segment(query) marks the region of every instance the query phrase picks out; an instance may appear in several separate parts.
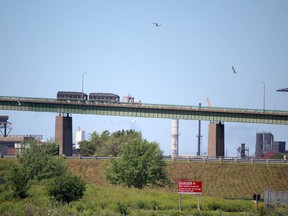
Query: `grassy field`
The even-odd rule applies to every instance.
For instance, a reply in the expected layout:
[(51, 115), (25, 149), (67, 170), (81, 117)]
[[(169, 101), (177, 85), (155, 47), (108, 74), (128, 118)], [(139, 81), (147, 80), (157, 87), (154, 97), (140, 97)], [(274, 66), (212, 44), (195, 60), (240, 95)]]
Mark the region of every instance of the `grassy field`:
[[(268, 187), (277, 190), (288, 190), (288, 166), (283, 164), (274, 165), (272, 164), (246, 164), (190, 162), (168, 162), (167, 167), (167, 171), (172, 183), (171, 187), (161, 188), (146, 188), (142, 190), (111, 185), (105, 180), (105, 167), (110, 162), (95, 160), (66, 160), (65, 162), (75, 174), (83, 178), (87, 183), (87, 188), (84, 196), (82, 200), (65, 205), (52, 202), (45, 192), (45, 181), (40, 184), (36, 182), (32, 182), (32, 186), (29, 192), (29, 197), (22, 200), (17, 200), (13, 199), (11, 191), (0, 190), (0, 215), (30, 215), (67, 215), (71, 216), (82, 215), (84, 216), (89, 215), (111, 216), (126, 215), (154, 216), (163, 215), (221, 215), (242, 215), (260, 215), (263, 210), (263, 205), (261, 202), (258, 214), (255, 211), (255, 204), (250, 200), (253, 193), (259, 193), (263, 195), (264, 189)], [(197, 196), (191, 195), (182, 195), (182, 204), (183, 210), (179, 212), (179, 196), (177, 193), (177, 185), (178, 179), (189, 179), (203, 182), (203, 193), (201, 197), (201, 211), (197, 211)], [(5, 160), (0, 158), (0, 176), (1, 174), (1, 164)]]

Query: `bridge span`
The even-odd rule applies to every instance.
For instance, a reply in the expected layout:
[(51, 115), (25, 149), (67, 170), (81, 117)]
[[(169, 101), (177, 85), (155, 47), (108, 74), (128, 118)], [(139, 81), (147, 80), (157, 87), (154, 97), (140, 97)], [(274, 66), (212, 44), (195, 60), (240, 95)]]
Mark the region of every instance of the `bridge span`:
[[(59, 113), (59, 116), (56, 116), (55, 133), (55, 139), (59, 144), (60, 148), (59, 153), (68, 156), (72, 155), (72, 117), (68, 114), (86, 114), (99, 115), (124, 116), (150, 118), (165, 118), (170, 119), (199, 120), (210, 121), (208, 140), (208, 156), (213, 157), (224, 157), (224, 126), (223, 122), (234, 122), (283, 125), (288, 125), (288, 111), (274, 110), (246, 109), (236, 108), (210, 107), (181, 105), (177, 105), (138, 103), (135, 104), (119, 102), (115, 103), (98, 103), (87, 100), (83, 101), (61, 100), (46, 98), (18, 97), (0, 96), (0, 110), (28, 111), (35, 112), (46, 112)], [(66, 116), (62, 114), (67, 114)]]
[(288, 125), (288, 111), (251, 109), (231, 108), (212, 107), (180, 105), (154, 104), (143, 103), (141, 104), (115, 103), (95, 103), (87, 101), (81, 102), (65, 100), (65, 101), (55, 99), (43, 98), (19, 97), (14, 97), (0, 96), (0, 110), (30, 111), (35, 112), (49, 112), (58, 113), (81, 114), (106, 115), (119, 116), (129, 116), (134, 117), (155, 118), (179, 119), (190, 120), (201, 120), (213, 122), (237, 122), (248, 123), (269, 124)]

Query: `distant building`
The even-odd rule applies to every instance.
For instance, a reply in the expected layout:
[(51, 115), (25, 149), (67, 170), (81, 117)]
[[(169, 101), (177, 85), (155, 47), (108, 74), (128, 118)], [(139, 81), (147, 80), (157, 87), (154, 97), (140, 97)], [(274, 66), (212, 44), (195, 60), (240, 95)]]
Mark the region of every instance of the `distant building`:
[(22, 143), (32, 139), (32, 140), (36, 140), (38, 142), (43, 139), (42, 135), (9, 135), (12, 129), (11, 124), (11, 122), (8, 122), (9, 116), (0, 116), (0, 157), (2, 157), (2, 155), (15, 155), (19, 153), (22, 147)]
[(271, 152), (271, 150), (275, 153), (284, 153), (286, 148), (286, 142), (282, 141), (274, 141), (274, 137), (272, 133), (262, 132), (264, 133), (256, 133), (256, 140), (255, 153), (255, 157), (260, 158), (264, 157), (268, 152)]
[(79, 143), (85, 140), (85, 131), (80, 129), (80, 128), (79, 126), (76, 132), (76, 149), (80, 149), (80, 147)]
[(0, 136), (0, 154), (3, 155), (16, 155), (21, 147), (21, 143), (28, 140), (36, 140), (40, 141), (42, 139), (42, 135), (11, 135), (4, 137), (5, 136)]
[(272, 150), (276, 153), (285, 153), (286, 149), (286, 142), (282, 141), (274, 141), (273, 144), (273, 148)]

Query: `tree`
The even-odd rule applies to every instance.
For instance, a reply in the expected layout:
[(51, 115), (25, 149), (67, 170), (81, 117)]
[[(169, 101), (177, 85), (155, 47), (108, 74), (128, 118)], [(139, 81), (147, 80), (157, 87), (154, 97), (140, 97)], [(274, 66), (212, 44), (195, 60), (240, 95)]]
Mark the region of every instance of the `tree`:
[(81, 141), (79, 144), (80, 147), (79, 154), (85, 156), (90, 156), (95, 154), (96, 150), (96, 144), (95, 146), (92, 142), (86, 141)]
[(53, 177), (58, 176), (65, 172), (67, 168), (63, 162), (63, 159), (58, 156), (58, 146), (54, 143), (39, 144), (34, 140), (29, 140), (22, 144), (23, 148), (22, 148), (19, 156), (20, 160), (20, 163), (25, 169), (28, 173), (30, 178), (39, 180), (52, 178)]
[(160, 149), (158, 143), (154, 142), (149, 143), (148, 141), (138, 138), (130, 141), (124, 148), (123, 153), (118, 160), (112, 158), (112, 166), (109, 168), (107, 170), (106, 176), (109, 181), (114, 184), (121, 184), (125, 185), (129, 187), (133, 187), (141, 189), (145, 186), (163, 186), (168, 183), (168, 179), (167, 174), (165, 169), (166, 163), (163, 157), (163, 153)]
[[(52, 182), (50, 187), (49, 194), (59, 201), (68, 202), (79, 199), (82, 197), (85, 190), (85, 183), (78, 177), (72, 174), (57, 153), (58, 151), (58, 146), (54, 143), (41, 144), (41, 145), (34, 141), (30, 141), (22, 144), (24, 146), (21, 150), (19, 156), (20, 165), (15, 164), (8, 175), (8, 181), (11, 186), (13, 190), (15, 195), (20, 198), (25, 198), (27, 195), (27, 191), (29, 187), (29, 180), (34, 179), (40, 181), (44, 179), (48, 179)], [(60, 185), (59, 187), (56, 185)]]
[(142, 138), (141, 132), (137, 132), (133, 130), (127, 130), (117, 131), (111, 134), (107, 129), (100, 134), (96, 133), (98, 132), (93, 132), (90, 136), (90, 137), (89, 141), (84, 141), (80, 143), (80, 149), (79, 153), (82, 155), (87, 156), (91, 155), (104, 156), (112, 156), (116, 157), (120, 155), (122, 153), (124, 146), (128, 144), (132, 139), (138, 138)]
[(22, 198), (20, 199), (27, 197), (27, 192), (29, 188), (29, 184), (28, 184), (30, 179), (29, 174), (25, 168), (23, 166), (14, 164), (11, 167), (10, 171), (7, 175), (7, 181), (8, 183), (11, 187), (13, 191), (15, 197)]
[(49, 183), (48, 191), (49, 195), (53, 197), (56, 201), (70, 203), (71, 201), (75, 201), (80, 199), (83, 197), (85, 189), (85, 184), (82, 179), (78, 177), (69, 172), (66, 172), (66, 173), (55, 178), (51, 180), (50, 185)]

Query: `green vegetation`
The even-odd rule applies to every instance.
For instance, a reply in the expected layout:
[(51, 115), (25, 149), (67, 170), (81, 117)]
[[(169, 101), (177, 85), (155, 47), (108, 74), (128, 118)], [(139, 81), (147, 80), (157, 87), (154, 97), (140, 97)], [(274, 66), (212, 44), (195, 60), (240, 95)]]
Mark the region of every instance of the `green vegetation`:
[(85, 183), (77, 176), (69, 172), (67, 172), (63, 174), (52, 179), (49, 185), (48, 186), (48, 194), (53, 197), (56, 201), (69, 203), (74, 200), (78, 200), (82, 198), (84, 194), (85, 188)]
[(165, 168), (167, 163), (164, 161), (163, 154), (158, 144), (154, 142), (150, 143), (145, 140), (135, 138), (129, 142), (129, 144), (125, 146), (122, 154), (120, 158), (112, 160), (112, 167), (108, 169), (107, 179), (112, 183), (118, 185), (123, 185), (127, 186), (141, 189), (147, 185), (152, 186), (164, 186), (168, 181)]
[(67, 168), (67, 166), (60, 157), (55, 155), (58, 152), (55, 143), (50, 143), (42, 145), (38, 145), (34, 140), (23, 144), (19, 156), (19, 163), (10, 163), (4, 166), (3, 177), (0, 178), (4, 180), (1, 187), (12, 191), (13, 197), (23, 199), (29, 196), (28, 189), (38, 183), (42, 183), (47, 186), (48, 194), (57, 201), (62, 202), (70, 202), (82, 198), (85, 190), (85, 184), (79, 177), (74, 175)]
[(106, 130), (100, 134), (96, 133), (98, 132), (94, 132), (90, 135), (90, 139), (87, 141), (80, 142), (80, 152), (79, 150), (80, 155), (87, 156), (95, 155), (96, 156), (111, 156), (116, 157), (121, 155), (124, 148), (131, 140), (136, 139), (142, 139), (142, 136), (140, 132), (137, 132), (133, 130), (127, 130), (117, 131), (111, 134), (110, 133), (110, 132)]
[[(172, 181), (171, 187), (138, 189), (112, 185), (106, 179), (105, 169), (111, 165), (109, 161), (76, 159), (70, 160), (66, 159), (64, 162), (74, 174), (80, 177), (86, 182), (86, 190), (82, 198), (77, 201), (73, 201), (68, 204), (62, 204), (51, 200), (47, 192), (47, 187), (46, 180), (29, 182), (32, 186), (27, 191), (28, 197), (24, 199), (14, 199), (10, 189), (0, 183), (0, 215), (68, 215), (72, 216), (81, 215), (98, 215), (103, 216), (112, 215), (119, 216), (126, 212), (130, 215), (156, 216), (161, 215), (230, 215), (249, 216), (264, 215), (263, 203), (259, 203), (259, 214), (255, 214), (255, 204), (250, 200), (253, 193), (260, 193), (263, 198), (263, 192), (267, 186), (276, 190), (288, 190), (288, 166), (284, 164), (265, 164), (215, 163), (193, 162), (168, 162), (166, 168), (167, 174)], [(179, 196), (177, 193), (177, 184), (178, 178), (184, 178), (203, 181), (203, 193), (201, 197), (201, 211), (197, 212), (197, 196), (189, 195), (182, 195), (182, 201), (183, 211), (179, 213)], [(13, 159), (0, 159), (0, 176), (4, 175), (9, 167), (18, 161)], [(240, 197), (245, 199), (231, 199)]]
[[(265, 215), (263, 203), (259, 204), (258, 213), (256, 213), (255, 203), (251, 201), (252, 194), (257, 193), (263, 198), (263, 193), (266, 188), (282, 191), (288, 191), (288, 165), (282, 164), (223, 163), (219, 162), (209, 163), (205, 162), (171, 161), (166, 163), (157, 143), (150, 143), (142, 139), (141, 134), (123, 131), (112, 135), (106, 132), (99, 136), (95, 133), (88, 143), (94, 147), (88, 150), (95, 149), (94, 154), (105, 153), (114, 156), (121, 153), (121, 157), (117, 159), (104, 161), (100, 160), (64, 159), (58, 156), (57, 145), (53, 144), (40, 146), (35, 143), (31, 143), (23, 149), (18, 159), (0, 159), (0, 215), (27, 216), (37, 215), (86, 216), (90, 215), (111, 216), (130, 215), (134, 216), (187, 215), (238, 215), (244, 216)], [(182, 212), (179, 211), (179, 196), (177, 192), (177, 183), (179, 179), (189, 179), (203, 182), (203, 192), (201, 196), (201, 210), (197, 211), (197, 196), (191, 195), (182, 195)], [(278, 205), (277, 209), (282, 212), (287, 212), (286, 206)], [(268, 215), (276, 215), (274, 206)], [(121, 141), (116, 141), (117, 135)], [(107, 143), (103, 146), (100, 142)], [(110, 150), (116, 149), (114, 153)]]

